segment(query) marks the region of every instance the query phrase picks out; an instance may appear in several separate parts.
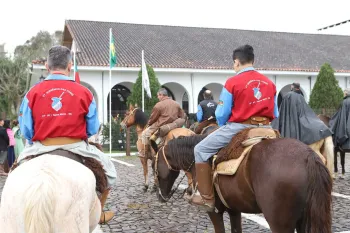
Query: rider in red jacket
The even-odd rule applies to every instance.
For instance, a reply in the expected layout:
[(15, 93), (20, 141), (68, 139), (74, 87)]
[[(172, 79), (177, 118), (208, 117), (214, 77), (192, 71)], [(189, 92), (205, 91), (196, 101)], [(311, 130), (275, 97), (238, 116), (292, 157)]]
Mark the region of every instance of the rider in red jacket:
[[(102, 210), (110, 190), (111, 186), (115, 185), (116, 179), (116, 171), (114, 166), (109, 157), (95, 147), (87, 142), (88, 137), (95, 135), (98, 131), (100, 124), (98, 118), (96, 103), (92, 93), (85, 87), (75, 82), (73, 78), (69, 77), (72, 64), (72, 60), (70, 50), (63, 46), (54, 46), (49, 50), (49, 54), (46, 66), (50, 74), (45, 80), (37, 84), (31, 88), (24, 98), (20, 109), (19, 120), (21, 130), (26, 139), (30, 142), (31, 146), (25, 148), (18, 158), (18, 163), (25, 160), (27, 156), (48, 153), (57, 149), (66, 150), (84, 157), (94, 158), (102, 164), (107, 180), (107, 189), (103, 191), (101, 198)], [(110, 211), (104, 211), (101, 216), (100, 223), (107, 222), (113, 218), (114, 213)]]
[(242, 130), (249, 127), (260, 127), (251, 119), (254, 117), (265, 118), (264, 127), (270, 127), (269, 123), (276, 117), (278, 117), (278, 110), (276, 102), (276, 88), (273, 82), (267, 77), (258, 72), (253, 68), (254, 58), (254, 52), (252, 46), (246, 45), (234, 50), (233, 55), (234, 69), (237, 73), (235, 76), (228, 79), (221, 93), (219, 103), (215, 113), (220, 128), (209, 135), (198, 144), (194, 149), (195, 156), (196, 176), (198, 184), (198, 189), (200, 193), (196, 192), (192, 198), (190, 203), (203, 207), (209, 212), (213, 211), (215, 202), (212, 182), (211, 167), (208, 161), (217, 151), (225, 146), (231, 141), (232, 137)]

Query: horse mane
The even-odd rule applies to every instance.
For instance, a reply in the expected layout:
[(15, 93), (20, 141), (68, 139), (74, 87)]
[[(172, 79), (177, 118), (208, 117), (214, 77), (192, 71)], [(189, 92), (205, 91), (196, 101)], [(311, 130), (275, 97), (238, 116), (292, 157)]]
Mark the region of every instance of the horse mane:
[(148, 121), (148, 118), (146, 114), (140, 109), (136, 109), (135, 111), (135, 115), (134, 120), (135, 118), (135, 124), (138, 125), (142, 128), (144, 128), (146, 125)]
[(166, 156), (170, 159), (173, 165), (178, 168), (185, 169), (185, 170), (189, 168), (189, 166), (193, 163), (194, 159), (194, 147), (208, 135), (194, 135), (192, 136), (181, 136), (177, 138), (170, 140), (164, 149), (165, 151)]

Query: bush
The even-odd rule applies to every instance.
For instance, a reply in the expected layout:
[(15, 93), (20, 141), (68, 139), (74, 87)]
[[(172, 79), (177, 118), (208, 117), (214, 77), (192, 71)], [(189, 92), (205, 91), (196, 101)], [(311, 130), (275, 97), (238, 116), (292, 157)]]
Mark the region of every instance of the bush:
[[(119, 120), (115, 122), (113, 120), (112, 125), (112, 150), (123, 151), (127, 150), (126, 149), (126, 131), (122, 130), (120, 126), (121, 120)], [(102, 132), (102, 145), (108, 145), (105, 149), (109, 151), (109, 123), (103, 125)], [(136, 147), (136, 143), (138, 139), (137, 133), (135, 127), (130, 128), (130, 143), (131, 151), (137, 151)]]
[[(122, 131), (121, 132), (120, 121), (116, 121), (118, 122), (112, 122), (112, 150), (125, 150), (126, 148), (126, 132)], [(102, 144), (108, 144), (110, 143), (109, 136), (109, 130), (110, 124), (108, 123), (104, 125), (103, 124), (102, 133)]]

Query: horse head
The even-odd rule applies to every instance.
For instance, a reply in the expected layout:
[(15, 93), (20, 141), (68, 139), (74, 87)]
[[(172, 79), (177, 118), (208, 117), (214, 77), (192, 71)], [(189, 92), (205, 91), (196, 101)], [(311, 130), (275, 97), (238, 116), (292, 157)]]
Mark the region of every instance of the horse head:
[(121, 129), (125, 130), (130, 127), (134, 125), (135, 125), (135, 113), (137, 110), (137, 108), (133, 108), (135, 109), (129, 110), (127, 111), (124, 118), (120, 124), (121, 128)]
[(168, 161), (165, 156), (164, 147), (162, 147), (158, 152), (156, 155), (155, 164), (154, 162), (155, 176), (156, 182), (158, 190), (156, 193), (157, 197), (160, 202), (167, 202), (171, 197), (174, 192), (172, 189), (174, 183), (176, 179), (179, 175), (180, 171), (171, 169), (169, 169), (168, 165)]
[(328, 128), (329, 126), (330, 117), (329, 117), (325, 115), (320, 114), (320, 115), (317, 116)]
[(147, 125), (148, 119), (147, 115), (140, 109), (138, 108), (130, 108), (128, 112), (127, 110), (125, 117), (121, 123), (120, 124), (123, 129), (129, 128), (130, 127), (134, 125), (141, 128), (142, 129)]
[[(154, 167), (155, 175), (155, 182), (158, 188), (157, 197), (160, 202), (167, 202), (172, 196), (177, 189), (178, 185), (174, 190), (172, 188), (181, 170), (192, 174), (195, 168), (194, 163), (194, 152), (193, 147), (197, 144), (207, 136), (201, 135), (194, 135), (192, 136), (180, 136), (169, 141), (168, 144), (163, 147), (161, 147), (155, 157), (154, 163), (151, 165)], [(186, 193), (190, 194), (188, 188)], [(191, 182), (195, 182), (194, 180)]]

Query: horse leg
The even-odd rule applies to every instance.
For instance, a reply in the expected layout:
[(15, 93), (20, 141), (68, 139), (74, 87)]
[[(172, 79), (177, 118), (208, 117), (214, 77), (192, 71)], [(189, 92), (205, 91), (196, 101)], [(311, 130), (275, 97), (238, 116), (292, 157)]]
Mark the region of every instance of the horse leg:
[(144, 175), (144, 177), (145, 181), (143, 190), (145, 193), (148, 189), (149, 184), (148, 175), (148, 166), (147, 161), (148, 161), (146, 157), (142, 157), (142, 158), (140, 157), (141, 162), (143, 167)]
[(328, 170), (329, 171), (332, 178), (335, 178), (335, 175), (333, 171), (334, 163), (334, 146), (331, 135), (325, 139), (323, 147), (323, 154), (326, 159), (327, 166)]
[(305, 231), (305, 224), (304, 226), (301, 218), (297, 223), (296, 228), (296, 232), (299, 233), (304, 233)]
[(188, 195), (192, 195), (192, 193), (194, 189), (193, 179), (191, 173), (189, 172), (185, 172), (186, 175), (188, 180), (188, 186), (187, 191)]
[(96, 195), (94, 203), (91, 210), (90, 211), (89, 222), (89, 226), (90, 232), (93, 232), (96, 228), (100, 220), (102, 209), (101, 204), (98, 197)]
[(337, 162), (337, 150), (335, 146), (334, 149), (334, 172), (337, 173), (338, 173)]
[(344, 179), (345, 171), (345, 151), (344, 151), (340, 153), (341, 160), (342, 172), (342, 176)]
[(214, 226), (215, 233), (225, 233), (225, 229), (223, 217), (223, 212), (219, 213), (213, 212), (208, 212), (208, 214)]
[(153, 159), (151, 159), (152, 169), (152, 176), (154, 180), (154, 183), (152, 188), (151, 193), (153, 193), (157, 191), (158, 183), (157, 184), (158, 180), (155, 175), (155, 160)]
[(229, 212), (230, 221), (231, 225), (231, 233), (242, 233), (241, 215), (241, 213), (237, 213)]

